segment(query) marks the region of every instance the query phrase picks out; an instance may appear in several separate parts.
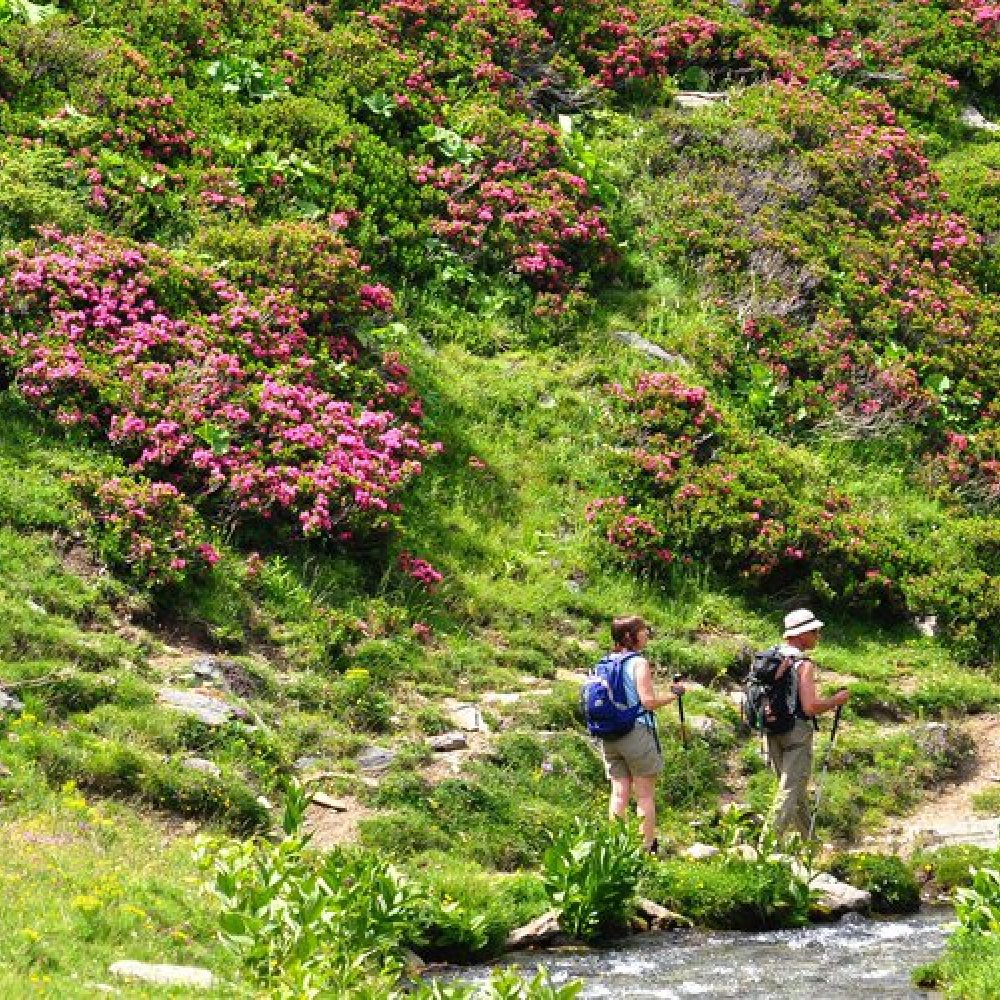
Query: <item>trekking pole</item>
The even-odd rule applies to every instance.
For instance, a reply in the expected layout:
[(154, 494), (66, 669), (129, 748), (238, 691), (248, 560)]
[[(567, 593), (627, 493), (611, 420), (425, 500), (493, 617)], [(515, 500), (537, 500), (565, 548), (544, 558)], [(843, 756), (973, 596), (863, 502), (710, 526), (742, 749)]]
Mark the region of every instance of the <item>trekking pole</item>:
[[(677, 701), (679, 713), (682, 745), (686, 750), (687, 747), (687, 734), (686, 730), (685, 717), (682, 694), (677, 694)], [(682, 675), (678, 673), (673, 676), (673, 682), (675, 685), (680, 683)]]
[(829, 741), (827, 745), (820, 777), (817, 784), (813, 810), (809, 828), (808, 840), (812, 840), (814, 833), (818, 812), (821, 800), (823, 787), (828, 770), (831, 756), (841, 717), (843, 706), (838, 704), (835, 713)]

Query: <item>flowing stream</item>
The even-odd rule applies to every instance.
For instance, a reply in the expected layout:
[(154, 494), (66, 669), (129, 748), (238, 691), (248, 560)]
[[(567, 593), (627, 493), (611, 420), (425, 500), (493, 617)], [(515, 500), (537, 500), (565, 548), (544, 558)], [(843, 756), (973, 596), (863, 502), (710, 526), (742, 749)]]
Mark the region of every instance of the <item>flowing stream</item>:
[(880, 920), (851, 915), (836, 923), (775, 932), (682, 932), (638, 936), (606, 950), (559, 951), (516, 955), (513, 960), (527, 971), (540, 964), (549, 970), (555, 983), (580, 978), (585, 984), (583, 998), (655, 998), (678, 1000), (691, 997), (785, 1000), (896, 1000), (936, 995), (913, 987), (910, 976), (916, 967), (941, 956), (952, 910), (926, 910), (910, 917)]

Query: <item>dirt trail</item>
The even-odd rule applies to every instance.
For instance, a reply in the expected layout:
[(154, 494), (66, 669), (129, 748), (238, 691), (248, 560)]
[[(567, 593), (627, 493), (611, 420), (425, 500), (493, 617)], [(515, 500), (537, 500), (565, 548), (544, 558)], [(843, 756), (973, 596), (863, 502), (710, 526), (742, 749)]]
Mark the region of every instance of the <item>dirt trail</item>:
[(999, 825), (996, 819), (977, 817), (972, 804), (974, 795), (1000, 785), (1000, 714), (984, 714), (969, 717), (963, 727), (975, 743), (975, 754), (956, 781), (942, 788), (937, 794), (923, 802), (914, 814), (894, 821), (887, 831), (865, 839), (862, 846), (889, 848), (898, 851), (908, 851), (922, 843), (984, 843), (995, 840)]

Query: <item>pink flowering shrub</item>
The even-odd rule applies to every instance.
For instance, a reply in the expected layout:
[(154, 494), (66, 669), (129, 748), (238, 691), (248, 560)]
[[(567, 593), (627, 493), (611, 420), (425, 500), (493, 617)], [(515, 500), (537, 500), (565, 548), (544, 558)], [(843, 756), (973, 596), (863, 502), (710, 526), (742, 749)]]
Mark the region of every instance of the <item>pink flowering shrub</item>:
[[(323, 309), (306, 295), (306, 309), (294, 304), (294, 288), (239, 286), (210, 269), (183, 264), (155, 246), (137, 247), (93, 233), (75, 238), (50, 231), (38, 247), (10, 252), (0, 290), (6, 319), (0, 331), (0, 363), (13, 375), (18, 391), (62, 424), (79, 427), (107, 441), (140, 474), (171, 484), (187, 496), (238, 521), (268, 521), (297, 535), (338, 537), (387, 526), (400, 511), (397, 493), (420, 471), (422, 459), (432, 450), (419, 431), (420, 405), (409, 386), (407, 369), (396, 356), (386, 356), (376, 369), (364, 369), (356, 344), (346, 332), (336, 333), (336, 302)], [(384, 309), (389, 303), (383, 290), (363, 284), (363, 271), (353, 271), (353, 295), (359, 309)], [(327, 279), (350, 283), (344, 271)]]
[(824, 600), (836, 600), (859, 607), (901, 611), (900, 578), (910, 570), (913, 558), (895, 526), (856, 509), (854, 504), (791, 448), (745, 432), (711, 402), (708, 392), (671, 374), (639, 375), (632, 387), (612, 386), (612, 393), (621, 403), (620, 432), (629, 450), (620, 471), (623, 495), (591, 502), (586, 515), (608, 542), (639, 567), (657, 573), (677, 562), (701, 565), (757, 591), (771, 592), (793, 586)]
[(211, 569), (219, 560), (219, 554), (209, 541), (206, 528), (193, 506), (185, 500), (179, 489), (171, 483), (116, 477), (101, 481), (76, 476), (71, 484), (87, 510), (90, 530), (96, 549), (111, 566), (132, 577), (143, 586), (156, 588), (179, 583), (196, 573)]

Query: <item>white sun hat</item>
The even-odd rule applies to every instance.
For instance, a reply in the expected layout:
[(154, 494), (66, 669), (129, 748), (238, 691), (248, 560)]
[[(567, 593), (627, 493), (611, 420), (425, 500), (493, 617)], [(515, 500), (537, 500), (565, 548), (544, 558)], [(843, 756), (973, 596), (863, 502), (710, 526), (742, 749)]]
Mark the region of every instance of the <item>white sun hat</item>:
[(789, 638), (821, 629), (824, 624), (821, 620), (817, 619), (813, 613), (806, 609), (797, 609), (788, 613), (784, 618), (784, 638)]

